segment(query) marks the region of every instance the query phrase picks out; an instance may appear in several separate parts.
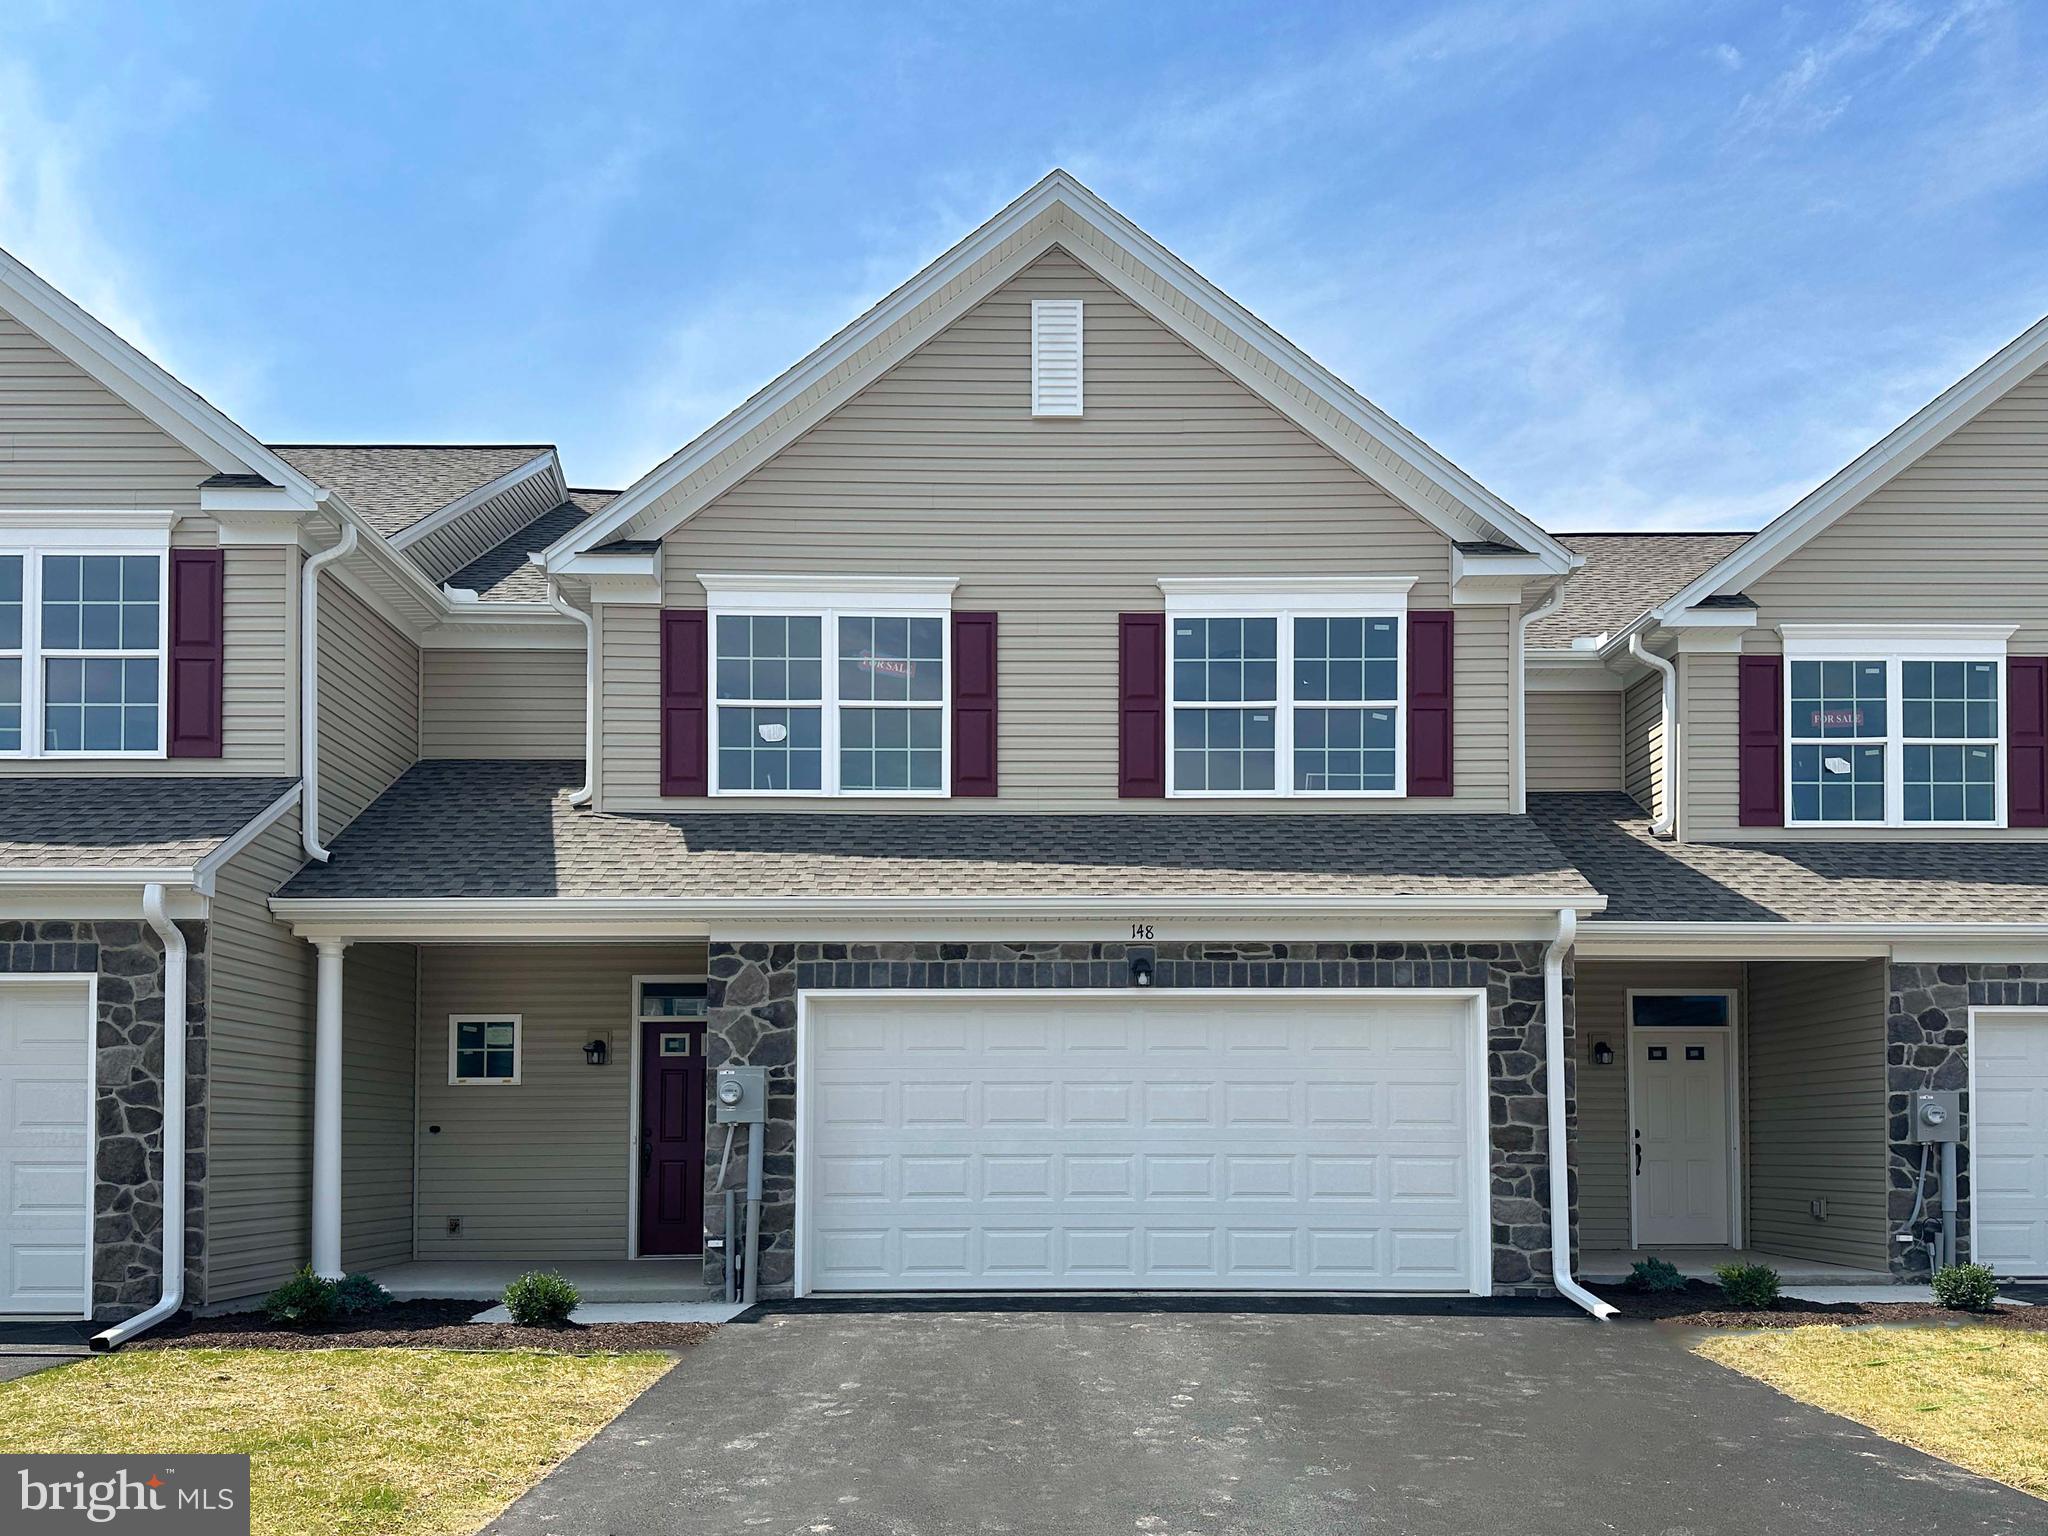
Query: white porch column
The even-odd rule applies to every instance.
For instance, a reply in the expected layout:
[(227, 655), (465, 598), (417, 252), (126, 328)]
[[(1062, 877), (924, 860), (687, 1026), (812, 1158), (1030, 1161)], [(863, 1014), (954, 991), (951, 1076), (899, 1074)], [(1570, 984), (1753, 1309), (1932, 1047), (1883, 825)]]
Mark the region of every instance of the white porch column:
[(347, 940), (317, 939), (316, 1034), (315, 1040), (311, 1217), (311, 1265), (319, 1276), (338, 1279), (343, 1273), (341, 1255), (342, 1082), (343, 1070), (343, 964)]

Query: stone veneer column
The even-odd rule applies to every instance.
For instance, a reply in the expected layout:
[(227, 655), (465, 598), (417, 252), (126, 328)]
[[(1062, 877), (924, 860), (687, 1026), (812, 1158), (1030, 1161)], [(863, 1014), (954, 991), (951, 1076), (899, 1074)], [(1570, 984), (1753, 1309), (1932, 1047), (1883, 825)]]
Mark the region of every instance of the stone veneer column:
[[(37, 974), (94, 973), (97, 985), (96, 1119), (92, 1292), (94, 1319), (116, 1322), (156, 1302), (161, 1284), (164, 972), (162, 944), (142, 921), (37, 920), (0, 922), (0, 972)], [(206, 924), (180, 922), (188, 947), (185, 1199), (187, 1203), (186, 1294), (188, 1305), (203, 1301), (206, 1212), (208, 1078)]]
[[(792, 1280), (795, 1105), (795, 1001), (798, 990), (1032, 988), (1125, 990), (1132, 956), (1150, 955), (1159, 988), (1382, 987), (1484, 987), (1487, 993), (1493, 1273), (1496, 1294), (1549, 1294), (1546, 1129), (1541, 943), (1248, 943), (1222, 941), (1145, 945), (1038, 942), (998, 943), (782, 944), (713, 942), (709, 948), (707, 1067), (751, 1063), (769, 1068), (769, 1115), (765, 1160), (761, 1283), (764, 1293), (787, 1294)], [(716, 1181), (724, 1131), (713, 1125), (708, 1142), (706, 1221), (712, 1235), (723, 1231), (723, 1191), (744, 1188), (744, 1159), (736, 1148), (722, 1186)], [(1572, 1072), (1572, 979), (1567, 967), (1566, 1065)], [(1576, 1237), (1578, 1189), (1575, 1167), (1571, 1181), (1572, 1225)], [(1568, 1117), (1576, 1127), (1575, 1084), (1567, 1079)], [(707, 1274), (716, 1282), (718, 1265), (707, 1257)]]

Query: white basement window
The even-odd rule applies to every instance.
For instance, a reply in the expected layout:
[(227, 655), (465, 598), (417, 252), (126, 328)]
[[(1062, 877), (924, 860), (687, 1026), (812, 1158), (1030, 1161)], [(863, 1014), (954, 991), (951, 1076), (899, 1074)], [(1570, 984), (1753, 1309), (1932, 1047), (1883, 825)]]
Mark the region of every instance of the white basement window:
[(1083, 415), (1083, 301), (1078, 299), (1034, 300), (1032, 306), (1032, 414), (1037, 417), (1077, 417)]
[(1874, 627), (1788, 625), (1783, 628), (1786, 648), (1786, 760), (1788, 825), (1968, 827), (2004, 825), (2005, 650), (2012, 628), (2004, 626)]
[(780, 579), (706, 576), (713, 636), (712, 683), (715, 713), (710, 788), (714, 796), (944, 796), (950, 781), (950, 607), (954, 578), (909, 578), (863, 586), (823, 587)]
[(1281, 590), (1224, 579), (1161, 579), (1168, 606), (1168, 795), (1178, 797), (1256, 796), (1397, 797), (1406, 794), (1405, 635), (1406, 593), (1412, 578), (1339, 578)]
[(126, 536), (88, 547), (63, 530), (12, 536), (0, 529), (0, 754), (33, 757), (161, 756), (164, 750), (163, 663), (167, 631), (166, 554), (162, 532), (144, 532), (139, 549)]
[(519, 1083), (522, 1036), (522, 1014), (456, 1015), (450, 1016), (449, 1081), (451, 1085), (515, 1085)]

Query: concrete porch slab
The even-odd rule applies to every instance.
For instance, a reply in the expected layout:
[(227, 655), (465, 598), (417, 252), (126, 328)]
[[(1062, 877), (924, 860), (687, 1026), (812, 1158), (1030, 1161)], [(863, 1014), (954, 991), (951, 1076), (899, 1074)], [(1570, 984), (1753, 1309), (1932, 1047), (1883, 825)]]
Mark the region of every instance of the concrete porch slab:
[(1629, 1279), (1634, 1263), (1654, 1257), (1670, 1262), (1687, 1278), (1712, 1279), (1716, 1268), (1730, 1263), (1765, 1264), (1777, 1271), (1784, 1285), (1805, 1284), (1877, 1286), (1891, 1287), (1891, 1277), (1883, 1271), (1795, 1258), (1759, 1250), (1715, 1247), (1594, 1251), (1581, 1254), (1578, 1277), (1585, 1282), (1612, 1284)]
[(372, 1277), (397, 1299), (448, 1298), (496, 1302), (512, 1279), (535, 1269), (558, 1273), (577, 1287), (584, 1303), (671, 1304), (720, 1300), (719, 1293), (704, 1284), (701, 1258), (595, 1261), (415, 1261), (372, 1271)]
[[(571, 1322), (584, 1325), (608, 1323), (725, 1323), (748, 1309), (745, 1303), (721, 1301), (590, 1303), (579, 1305), (571, 1315)], [(512, 1320), (507, 1309), (502, 1304), (479, 1313), (470, 1321), (481, 1324), (507, 1323)]]

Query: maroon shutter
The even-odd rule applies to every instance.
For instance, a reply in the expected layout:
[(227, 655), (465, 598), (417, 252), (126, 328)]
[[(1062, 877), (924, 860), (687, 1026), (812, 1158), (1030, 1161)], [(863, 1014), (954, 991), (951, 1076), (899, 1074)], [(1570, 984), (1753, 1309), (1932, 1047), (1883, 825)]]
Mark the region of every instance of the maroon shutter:
[(224, 632), (224, 551), (218, 548), (170, 551), (167, 680), (168, 721), (167, 752), (173, 758), (220, 758), (223, 754)]
[(994, 612), (958, 612), (952, 615), (952, 665), (953, 673), (951, 794), (956, 797), (995, 797), (998, 792), (997, 729), (998, 618)]
[(702, 610), (663, 610), (661, 617), (660, 663), (661, 718), (661, 794), (665, 796), (705, 796), (708, 790), (709, 681), (707, 614)]
[(1418, 611), (1408, 614), (1407, 793), (1410, 797), (1449, 798), (1454, 792), (1453, 715), (1454, 616), (1452, 611)]
[(1784, 822), (1783, 658), (1776, 655), (1746, 655), (1739, 657), (1738, 692), (1738, 821), (1742, 826), (1783, 826)]
[(1120, 703), (1118, 792), (1120, 798), (1163, 798), (1166, 792), (1166, 616), (1162, 613), (1127, 613), (1119, 616)]
[(2048, 827), (2048, 657), (2008, 657), (2006, 667), (2008, 697), (2007, 728), (2008, 824), (2013, 827)]

